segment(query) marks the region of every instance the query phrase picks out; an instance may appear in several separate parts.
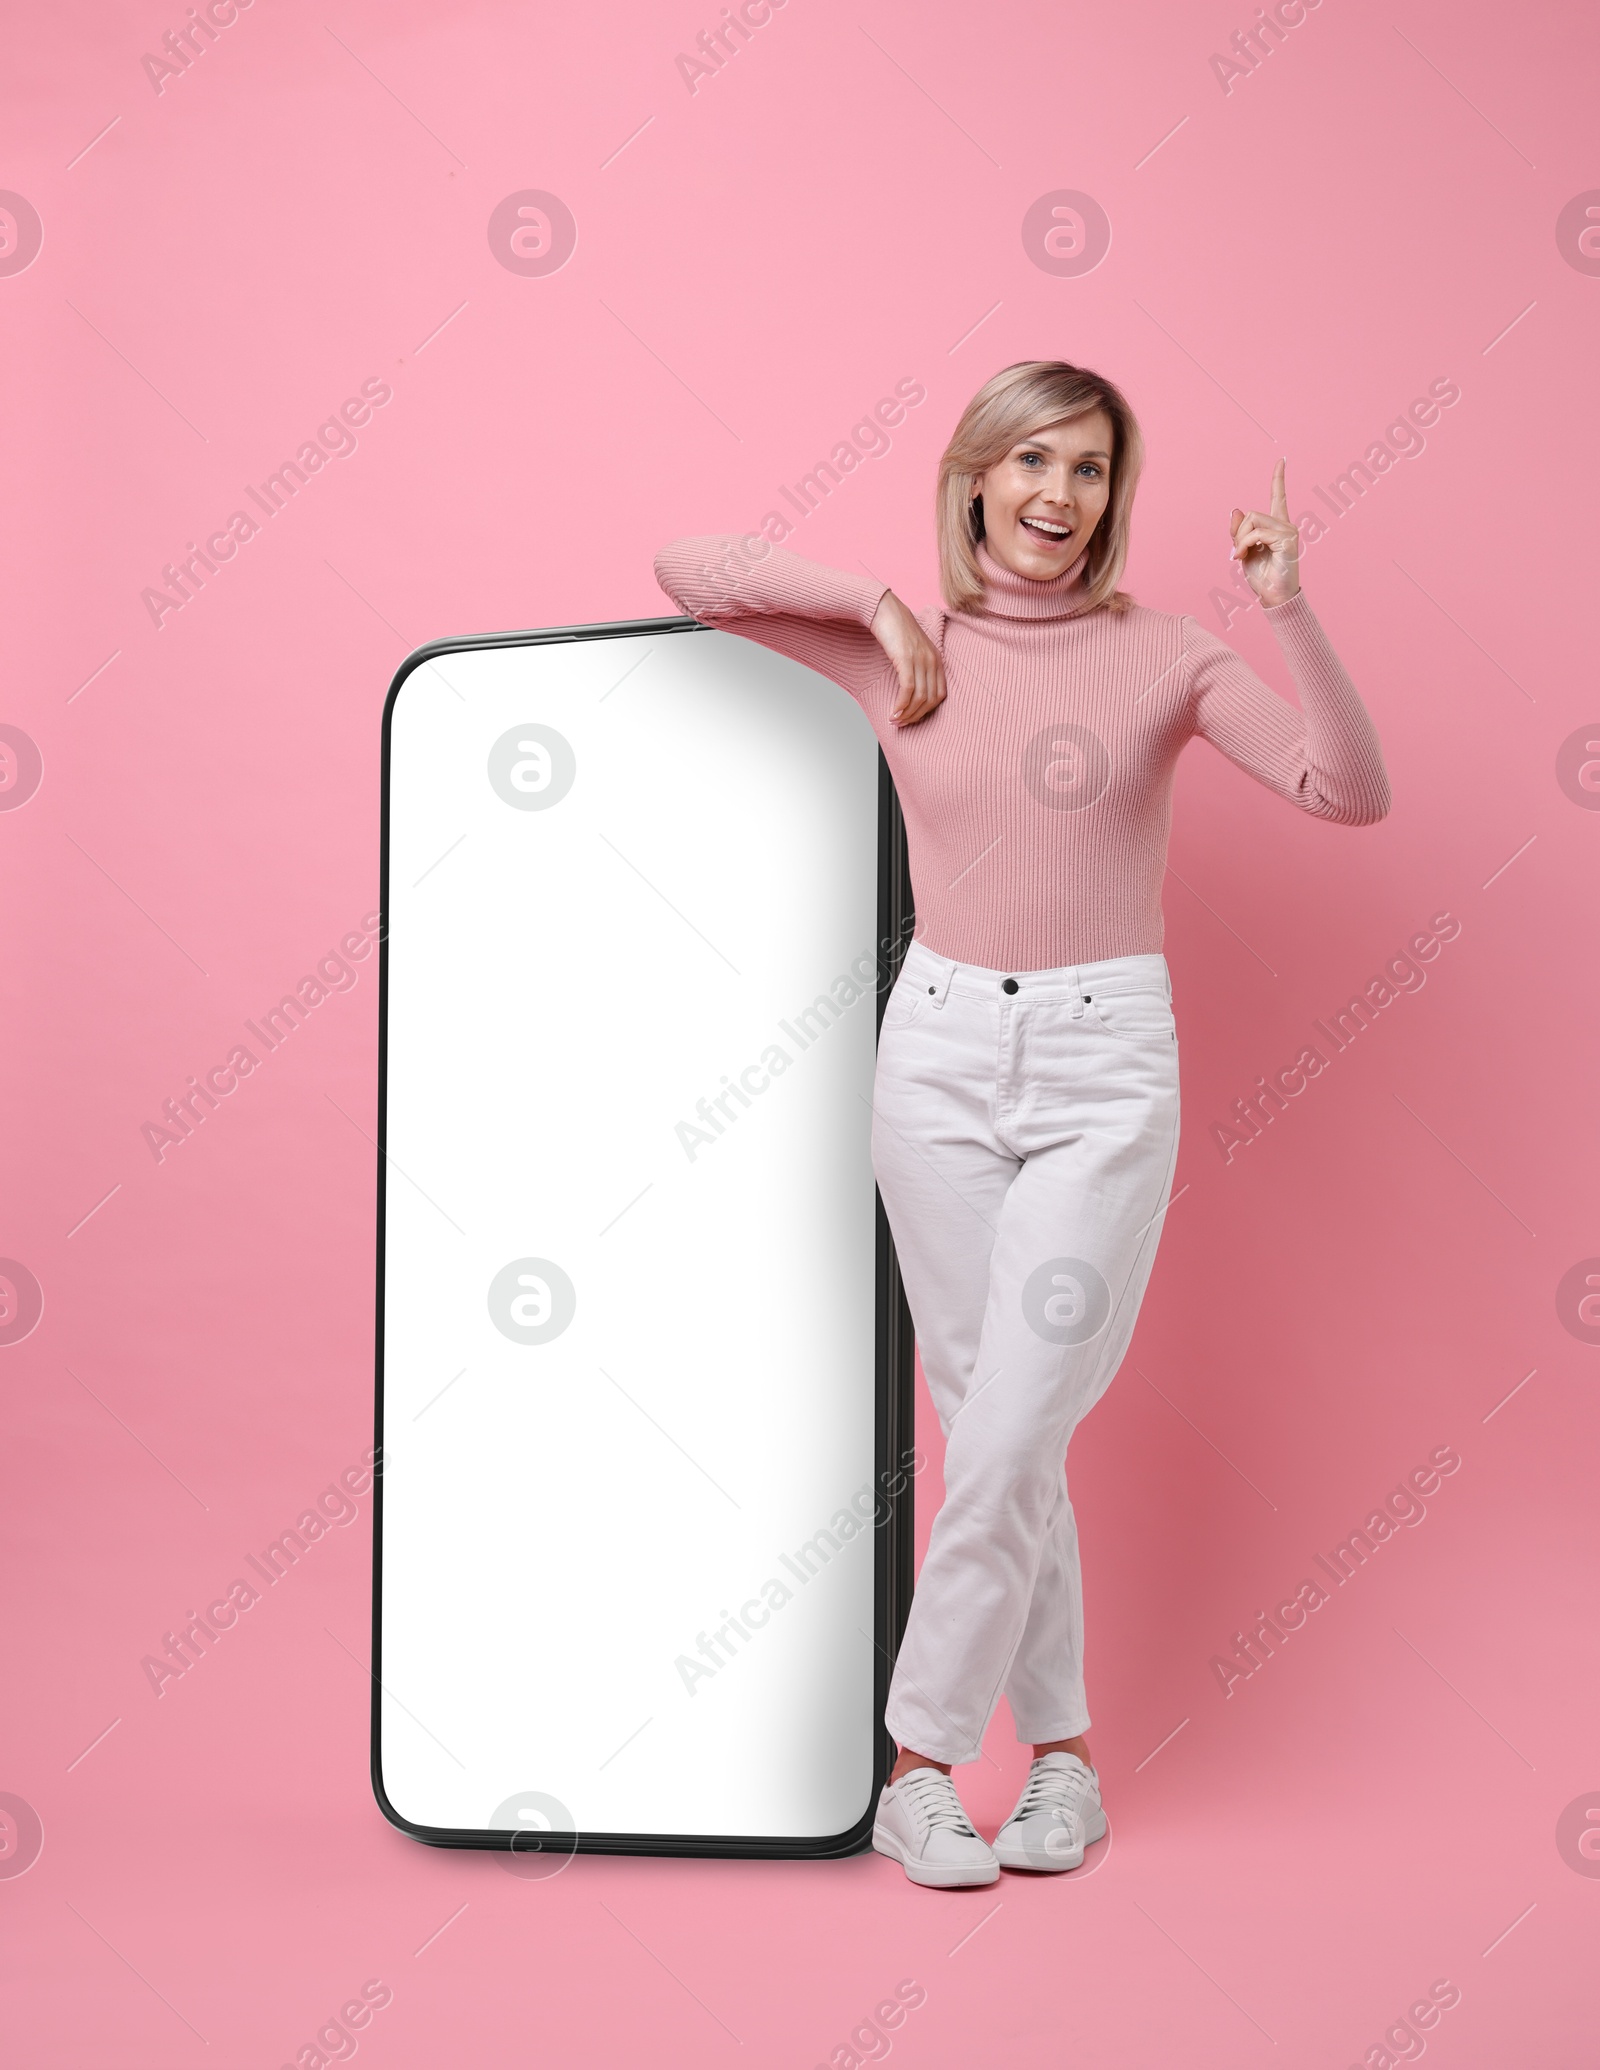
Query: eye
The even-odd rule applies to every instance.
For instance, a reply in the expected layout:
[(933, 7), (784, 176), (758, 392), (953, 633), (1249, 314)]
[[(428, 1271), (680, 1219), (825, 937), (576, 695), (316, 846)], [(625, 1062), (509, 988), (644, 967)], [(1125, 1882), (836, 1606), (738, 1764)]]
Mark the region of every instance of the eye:
[(1079, 464), (1080, 468), (1087, 469), (1091, 475), (1097, 478), (1100, 476), (1101, 471), (1097, 463), (1090, 461)]
[(1042, 455), (1037, 453), (1029, 452), (1020, 456), (1020, 462), (1026, 467), (1029, 462), (1034, 461), (1042, 461)]

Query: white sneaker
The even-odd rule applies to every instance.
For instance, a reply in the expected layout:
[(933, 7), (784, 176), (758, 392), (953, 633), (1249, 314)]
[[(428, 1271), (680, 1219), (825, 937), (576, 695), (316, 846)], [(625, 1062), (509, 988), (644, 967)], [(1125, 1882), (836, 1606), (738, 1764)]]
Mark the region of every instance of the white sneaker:
[(909, 1879), (921, 1885), (943, 1888), (993, 1884), (999, 1878), (999, 1865), (992, 1850), (971, 1825), (950, 1777), (937, 1769), (921, 1765), (906, 1772), (898, 1782), (884, 1785), (876, 1814), (872, 1843), (875, 1849), (900, 1861)]
[(1051, 1872), (1070, 1870), (1081, 1866), (1087, 1845), (1105, 1836), (1107, 1825), (1096, 1772), (1071, 1753), (1055, 1752), (1033, 1759), (1028, 1780), (1015, 1809), (996, 1837), (994, 1852), (999, 1863), (1007, 1868)]

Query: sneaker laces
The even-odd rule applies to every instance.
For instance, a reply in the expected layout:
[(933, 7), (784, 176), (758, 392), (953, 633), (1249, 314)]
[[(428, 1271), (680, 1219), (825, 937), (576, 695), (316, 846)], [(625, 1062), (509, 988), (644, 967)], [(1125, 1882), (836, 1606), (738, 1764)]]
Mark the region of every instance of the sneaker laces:
[(1033, 1764), (1027, 1784), (1012, 1818), (1019, 1821), (1040, 1812), (1059, 1810), (1074, 1818), (1081, 1816), (1082, 1801), (1092, 1779), (1088, 1768), (1080, 1763), (1071, 1767), (1048, 1765), (1048, 1757), (1039, 1757)]
[(963, 1837), (978, 1837), (962, 1806), (951, 1779), (941, 1771), (930, 1767), (917, 1767), (906, 1772), (894, 1786), (923, 1825), (930, 1830), (947, 1829)]

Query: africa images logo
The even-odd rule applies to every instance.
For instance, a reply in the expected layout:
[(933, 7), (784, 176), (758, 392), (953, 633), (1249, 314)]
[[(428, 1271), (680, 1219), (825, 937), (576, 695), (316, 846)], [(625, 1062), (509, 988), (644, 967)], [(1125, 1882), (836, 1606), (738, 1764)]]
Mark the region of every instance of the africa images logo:
[(31, 265), (42, 247), (43, 227), (38, 213), (22, 194), (0, 189), (0, 278), (20, 274)]

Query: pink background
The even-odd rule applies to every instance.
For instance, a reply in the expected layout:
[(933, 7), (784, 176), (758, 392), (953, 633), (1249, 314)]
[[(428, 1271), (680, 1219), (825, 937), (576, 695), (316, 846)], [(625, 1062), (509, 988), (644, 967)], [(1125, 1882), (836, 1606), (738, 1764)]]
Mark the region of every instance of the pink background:
[[(1593, 1522), (1600, 1354), (1557, 1286), (1600, 1247), (1594, 1202), (1594, 791), (1556, 777), (1561, 744), (1600, 715), (1592, 608), (1596, 273), (1560, 213), (1592, 188), (1600, 24), (1587, 6), (1320, 5), (1226, 92), (1210, 62), (1255, 10), (1157, 0), (1136, 10), (789, 3), (691, 94), (675, 62), (720, 8), (256, 1), (158, 95), (140, 61), (186, 13), (150, 2), (14, 15), (1, 180), (43, 219), (38, 258), (4, 278), (7, 648), (1, 720), (38, 744), (43, 783), (0, 821), (6, 876), (7, 1181), (0, 1247), (43, 1286), (43, 1321), (0, 1355), (6, 1419), (8, 1711), (0, 1789), (38, 1812), (44, 1852), (0, 1892), (18, 2060), (67, 2065), (288, 2064), (369, 1978), (393, 1996), (357, 2038), (373, 2062), (827, 2063), (903, 1978), (926, 1995), (889, 2039), (909, 2064), (1357, 2064), (1438, 1978), (1461, 1995), (1425, 2039), (1448, 2065), (1588, 2064), (1598, 1877), (1557, 1821), (1599, 1786)], [(140, 1132), (376, 904), (379, 712), (406, 651), (440, 635), (661, 614), (650, 554), (675, 533), (750, 528), (904, 376), (929, 396), (788, 543), (933, 602), (932, 471), (961, 404), (995, 368), (1033, 355), (1080, 360), (1123, 384), (1149, 440), (1128, 586), (1221, 632), (1230, 505), (1263, 503), (1281, 451), (1297, 516), (1438, 379), (1461, 398), (1305, 555), (1304, 584), (1378, 722), (1397, 798), (1391, 819), (1361, 833), (1305, 822), (1201, 746), (1184, 760), (1167, 899), (1188, 1124), (1175, 1205), (1129, 1364), (1075, 1443), (1095, 1726), (1114, 1834), (1083, 1876), (932, 1895), (872, 1854), (819, 1866), (580, 1859), (545, 1881), (413, 1845), (382, 1822), (367, 1784), (369, 1501), (159, 1699), (139, 1666), (370, 1442), (376, 964), (158, 1163)], [(1461, 932), (1264, 1135), (1224, 1163), (1210, 1127), (1441, 910)], [(1210, 1662), (1439, 1445), (1461, 1469), (1265, 1666), (1224, 1696)], [(158, 629), (140, 596), (372, 378), (394, 391), (358, 438)], [(1093, 195), (1113, 226), (1103, 261), (1075, 278), (1044, 271), (1022, 241), (1026, 211), (1060, 188)], [(576, 253), (542, 278), (497, 262), (490, 211), (527, 188), (558, 194), (578, 222)], [(1004, 1712), (962, 1788), (992, 1832), (1024, 1771)], [(1288, 677), (1258, 611), (1224, 633), (1281, 689)]]

